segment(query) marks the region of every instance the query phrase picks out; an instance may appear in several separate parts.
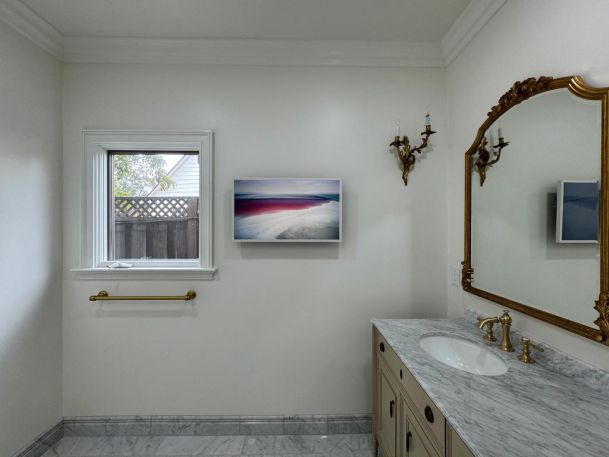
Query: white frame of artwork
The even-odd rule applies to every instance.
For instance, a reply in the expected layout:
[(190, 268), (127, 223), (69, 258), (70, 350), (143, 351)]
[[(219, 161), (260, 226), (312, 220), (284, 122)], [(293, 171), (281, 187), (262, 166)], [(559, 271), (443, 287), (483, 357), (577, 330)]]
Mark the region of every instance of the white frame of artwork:
[[(305, 177), (277, 178), (261, 177), (263, 178), (242, 177), (237, 178), (233, 178), (231, 212), (231, 224), (232, 238), (233, 242), (246, 243), (338, 243), (342, 242), (343, 214), (343, 188), (342, 179), (338, 178), (311, 178)], [(275, 239), (271, 240), (251, 239), (235, 239), (235, 201), (234, 188), (235, 182), (240, 180), (257, 180), (261, 181), (268, 180), (283, 180), (287, 181), (300, 180), (331, 181), (339, 181), (339, 235), (338, 239)]]

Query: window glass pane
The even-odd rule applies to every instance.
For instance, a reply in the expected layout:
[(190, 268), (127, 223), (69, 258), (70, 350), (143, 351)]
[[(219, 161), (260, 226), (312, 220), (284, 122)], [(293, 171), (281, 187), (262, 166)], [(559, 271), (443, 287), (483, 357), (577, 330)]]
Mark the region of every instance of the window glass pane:
[(109, 154), (110, 166), (110, 183), (109, 252), (109, 259), (117, 260), (199, 259), (199, 156), (195, 153), (135, 153), (114, 151)]

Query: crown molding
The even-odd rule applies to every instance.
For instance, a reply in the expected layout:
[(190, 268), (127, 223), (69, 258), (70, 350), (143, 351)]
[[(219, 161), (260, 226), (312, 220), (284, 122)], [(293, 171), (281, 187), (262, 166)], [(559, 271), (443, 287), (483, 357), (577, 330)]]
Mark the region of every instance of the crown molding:
[(19, 0), (0, 0), (0, 20), (6, 23), (18, 32), (29, 39), (41, 48), (57, 58), (62, 59), (63, 53), (63, 36), (53, 27), (27, 6)]
[(507, 0), (472, 0), (447, 33), (441, 42), (445, 59), (445, 65), (448, 66), (465, 48), (471, 41), (493, 17), (502, 7), (506, 4)]
[(0, 19), (52, 55), (67, 63), (143, 63), (304, 66), (414, 67), (443, 67), (449, 65), (463, 50), (476, 35), (505, 4), (508, 0), (472, 0), (440, 43), (424, 42), (339, 42), (237, 39), (173, 39), (90, 37), (64, 36), (20, 0), (0, 0)]
[(352, 66), (375, 67), (443, 67), (444, 57), (440, 43), (370, 42), (336, 42), (240, 39), (238, 40), (198, 39), (107, 38), (99, 37), (64, 37), (64, 62), (69, 63), (137, 63), (194, 64), (259, 65), (296, 66)]

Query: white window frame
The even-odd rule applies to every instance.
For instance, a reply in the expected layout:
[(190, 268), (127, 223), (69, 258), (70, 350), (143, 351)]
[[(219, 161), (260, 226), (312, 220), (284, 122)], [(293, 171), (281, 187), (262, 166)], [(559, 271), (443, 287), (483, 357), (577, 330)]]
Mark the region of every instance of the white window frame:
[[(83, 188), (82, 193), (81, 266), (72, 270), (81, 279), (97, 279), (101, 278), (116, 279), (124, 278), (145, 279), (212, 279), (216, 270), (213, 266), (213, 131), (181, 132), (168, 131), (82, 130), (82, 164)], [(108, 153), (115, 150), (130, 151), (182, 151), (197, 152), (199, 156), (200, 173), (199, 220), (199, 260), (156, 260), (132, 261), (132, 268), (107, 268), (113, 262), (108, 260)]]

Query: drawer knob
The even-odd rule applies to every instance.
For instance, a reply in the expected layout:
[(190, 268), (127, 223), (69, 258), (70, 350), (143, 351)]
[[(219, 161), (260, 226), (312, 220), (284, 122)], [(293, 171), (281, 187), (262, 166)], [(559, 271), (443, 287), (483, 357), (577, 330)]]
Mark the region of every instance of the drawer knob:
[(430, 406), (426, 406), (424, 410), (424, 413), (426, 418), (429, 423), (433, 423), (434, 421), (434, 415), (432, 410)]
[(412, 437), (412, 433), (410, 432), (409, 431), (406, 435), (406, 451), (409, 452), (410, 452), (410, 446)]
[(385, 351), (385, 347), (383, 342), (381, 342), (379, 346), (380, 347), (380, 351), (383, 352)]
[(403, 372), (401, 368), (400, 371), (400, 379), (403, 379)]
[(389, 410), (390, 414), (390, 418), (393, 418), (393, 410), (395, 402), (395, 401), (391, 400), (393, 401), (390, 401), (390, 405), (388, 406), (390, 406)]

